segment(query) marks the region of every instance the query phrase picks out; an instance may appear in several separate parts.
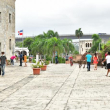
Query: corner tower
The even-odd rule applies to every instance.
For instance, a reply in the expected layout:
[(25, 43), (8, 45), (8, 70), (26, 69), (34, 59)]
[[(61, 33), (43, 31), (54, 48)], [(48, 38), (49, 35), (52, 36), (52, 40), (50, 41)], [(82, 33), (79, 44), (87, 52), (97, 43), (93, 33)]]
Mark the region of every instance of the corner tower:
[(0, 54), (3, 50), (5, 52), (7, 59), (10, 59), (11, 56), (14, 55), (15, 39), (15, 0), (0, 0)]

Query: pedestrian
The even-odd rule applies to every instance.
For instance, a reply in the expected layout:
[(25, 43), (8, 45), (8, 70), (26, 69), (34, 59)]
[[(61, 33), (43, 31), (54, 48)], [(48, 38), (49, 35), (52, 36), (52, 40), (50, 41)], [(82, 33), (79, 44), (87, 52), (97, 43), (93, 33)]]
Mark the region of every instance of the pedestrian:
[(106, 60), (107, 64), (107, 69), (108, 69), (106, 77), (107, 76), (108, 78), (108, 74), (110, 71), (110, 52), (108, 52), (108, 54), (105, 59), (102, 63), (103, 64)]
[(65, 60), (66, 58), (66, 64), (68, 64), (68, 59), (69, 57), (67, 53)]
[(1, 52), (1, 54), (2, 54), (0, 58), (1, 66), (2, 76), (6, 75), (5, 74), (5, 64), (7, 63), (7, 59), (5, 55), (4, 56), (5, 52)]
[(69, 58), (70, 62), (70, 66), (73, 66), (73, 58), (71, 54)]
[[(105, 69), (107, 69), (107, 62), (105, 62)], [(108, 52), (105, 53), (105, 59), (108, 54)]]
[(58, 55), (56, 51), (55, 53), (55, 62), (57, 65), (58, 61)]
[(93, 57), (94, 70), (97, 70), (98, 59), (98, 55), (95, 53)]
[(27, 61), (27, 57), (25, 52), (24, 57), (25, 68), (26, 66), (27, 68), (27, 63), (26, 65)]
[(20, 65), (18, 66), (22, 66), (22, 62), (23, 56), (21, 51), (20, 56)]
[(9, 59), (11, 59), (11, 64), (14, 65), (14, 60), (16, 57), (17, 56), (13, 56)]
[(91, 56), (89, 51), (86, 56), (87, 60), (87, 71), (90, 71), (90, 63), (91, 65), (92, 54)]

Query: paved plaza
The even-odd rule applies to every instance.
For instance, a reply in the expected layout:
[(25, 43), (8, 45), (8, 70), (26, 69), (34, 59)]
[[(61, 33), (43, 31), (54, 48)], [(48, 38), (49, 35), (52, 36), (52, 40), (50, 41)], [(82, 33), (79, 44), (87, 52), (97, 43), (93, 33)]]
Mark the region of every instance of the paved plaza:
[(0, 110), (110, 110), (110, 77), (105, 77), (107, 69), (106, 71), (104, 68), (98, 67), (98, 71), (94, 71), (93, 66), (92, 64), (91, 68), (91, 72), (87, 72), (86, 67), (84, 70), (82, 67), (80, 70), (78, 64), (74, 64), (71, 68), (69, 64), (61, 64), (55, 65), (57, 64), (52, 64), (48, 65), (47, 71), (41, 71), (41, 75), (33, 75), (33, 72), (31, 67), (29, 63), (27, 67), (21, 67), (17, 65), (20, 65), (16, 63), (15, 66), (7, 66), (6, 69), (6, 73), (4, 77), (0, 76)]

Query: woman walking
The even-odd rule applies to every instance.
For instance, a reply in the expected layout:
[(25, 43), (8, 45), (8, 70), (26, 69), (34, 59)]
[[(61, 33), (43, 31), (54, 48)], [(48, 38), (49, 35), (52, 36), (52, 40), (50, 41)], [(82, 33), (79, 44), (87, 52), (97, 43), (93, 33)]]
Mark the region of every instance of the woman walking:
[(94, 70), (97, 70), (98, 58), (97, 54), (95, 53), (93, 57)]
[(25, 67), (27, 67), (27, 63), (26, 65), (27, 61), (27, 57), (25, 52), (24, 59)]

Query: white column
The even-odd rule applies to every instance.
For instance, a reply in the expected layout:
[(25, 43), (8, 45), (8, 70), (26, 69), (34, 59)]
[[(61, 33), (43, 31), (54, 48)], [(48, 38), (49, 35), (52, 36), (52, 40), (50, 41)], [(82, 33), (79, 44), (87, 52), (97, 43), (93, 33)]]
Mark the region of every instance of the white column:
[(39, 55), (37, 53), (36, 58), (36, 64), (39, 60)]

